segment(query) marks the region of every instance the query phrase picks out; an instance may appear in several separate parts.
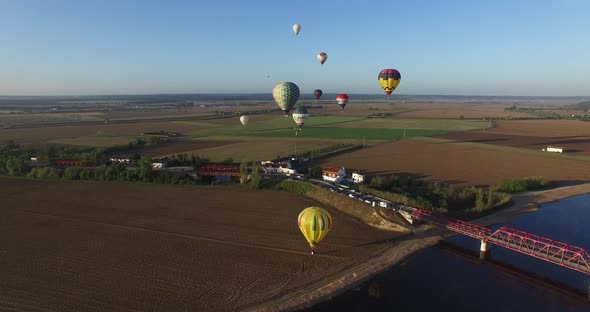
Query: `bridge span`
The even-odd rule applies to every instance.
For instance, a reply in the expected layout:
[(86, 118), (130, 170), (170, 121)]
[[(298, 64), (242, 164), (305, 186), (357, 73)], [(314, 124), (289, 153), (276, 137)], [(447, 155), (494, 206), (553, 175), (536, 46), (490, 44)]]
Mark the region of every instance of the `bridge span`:
[(417, 209), (412, 212), (412, 218), (418, 220), (429, 222), (444, 227), (450, 231), (477, 239), (481, 241), (480, 258), (484, 260), (488, 243), (496, 245), (549, 262), (589, 275), (590, 275), (590, 256), (585, 249), (565, 243), (532, 234), (504, 226), (493, 232), (490, 228), (467, 222), (442, 215), (423, 209)]

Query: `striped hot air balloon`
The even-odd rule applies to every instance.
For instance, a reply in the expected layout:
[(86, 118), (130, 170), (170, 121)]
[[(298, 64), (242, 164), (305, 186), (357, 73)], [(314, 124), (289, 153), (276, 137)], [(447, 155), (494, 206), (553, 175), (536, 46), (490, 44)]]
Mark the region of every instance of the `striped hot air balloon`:
[(313, 206), (304, 209), (298, 216), (298, 226), (312, 250), (313, 255), (313, 251), (324, 238), (331, 229), (333, 225), (331, 214), (322, 208)]
[(275, 101), (279, 107), (284, 113), (287, 117), (289, 112), (292, 109), (298, 100), (300, 95), (300, 91), (298, 86), (291, 82), (281, 82), (276, 85), (273, 89), (272, 93)]
[(380, 85), (389, 98), (391, 94), (399, 84), (401, 80), (401, 76), (399, 72), (395, 69), (383, 69), (378, 76), (378, 80)]
[(336, 98), (336, 99), (341, 110), (342, 111), (343, 111), (348, 102), (349, 98), (350, 97), (346, 94), (338, 94)]

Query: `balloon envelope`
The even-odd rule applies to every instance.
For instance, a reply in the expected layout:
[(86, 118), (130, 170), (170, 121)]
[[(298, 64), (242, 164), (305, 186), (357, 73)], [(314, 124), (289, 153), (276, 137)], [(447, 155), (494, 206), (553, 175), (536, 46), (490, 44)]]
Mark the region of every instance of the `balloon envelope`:
[(344, 109), (348, 102), (349, 98), (347, 94), (340, 94), (338, 95), (337, 95), (336, 99), (341, 110), (341, 111)]
[(240, 117), (240, 122), (243, 124), (241, 125), (246, 125), (248, 123), (249, 119), (249, 117), (245, 115), (244, 115)]
[(317, 56), (317, 58), (320, 62), (320, 64), (324, 64), (328, 57), (326, 53), (324, 52), (320, 52)]
[(275, 101), (281, 110), (287, 115), (289, 111), (293, 108), (299, 98), (300, 91), (297, 85), (291, 82), (281, 82), (274, 86), (272, 94)]
[(322, 208), (313, 206), (304, 209), (298, 216), (298, 226), (312, 249), (316, 248), (318, 243), (320, 243), (331, 229), (333, 224), (331, 215), (325, 210)]
[(401, 80), (401, 74), (395, 69), (383, 69), (378, 76), (378, 80), (380, 85), (389, 98), (391, 94), (399, 84)]
[(299, 24), (294, 24), (292, 28), (296, 35), (298, 35), (298, 33), (299, 33), (301, 29), (301, 25)]
[(323, 93), (323, 91), (319, 89), (315, 89), (317, 90), (314, 90), (314, 94), (315, 98), (319, 100), (320, 96), (321, 97)]
[(293, 111), (292, 116), (295, 122), (299, 128), (302, 128), (306, 120), (308, 119), (309, 113), (307, 109), (304, 106), (300, 105)]

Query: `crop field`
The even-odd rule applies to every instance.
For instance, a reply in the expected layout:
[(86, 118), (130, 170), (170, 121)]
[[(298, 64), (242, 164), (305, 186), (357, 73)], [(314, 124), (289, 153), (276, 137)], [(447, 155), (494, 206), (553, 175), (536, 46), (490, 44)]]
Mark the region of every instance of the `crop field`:
[(371, 175), (393, 174), (408, 175), (430, 181), (442, 181), (459, 185), (483, 185), (498, 184), (502, 179), (520, 178), (532, 176), (542, 176), (547, 180), (566, 183), (583, 182), (590, 182), (590, 159), (585, 157), (558, 157), (563, 155), (558, 155), (518, 148), (485, 144), (432, 139), (428, 138), (387, 142), (325, 160), (321, 165), (360, 169)]
[[(480, 128), (484, 125), (480, 122), (468, 121), (451, 121), (447, 122), (436, 120), (396, 120), (368, 119), (364, 117), (342, 116), (312, 116), (306, 122), (303, 130), (299, 131), (300, 139), (310, 138), (368, 140), (391, 140), (403, 138), (405, 131), (406, 138), (417, 136), (429, 136), (443, 133), (447, 131)], [(295, 126), (293, 120), (289, 118), (276, 118), (258, 122), (250, 122), (245, 126), (240, 126), (217, 127), (205, 130), (194, 131), (190, 134), (195, 137), (219, 136), (266, 137), (283, 137), (287, 138), (295, 136)]]
[(32, 113), (4, 114), (0, 113), (0, 124), (8, 124), (31, 123), (56, 122), (57, 121), (100, 121), (104, 120), (104, 114), (100, 112), (69, 112), (67, 113)]
[(450, 133), (439, 136), (440, 138), (462, 142), (483, 143), (492, 145), (507, 146), (529, 149), (538, 151), (549, 146), (560, 146), (566, 149), (566, 154), (558, 156), (575, 155), (590, 156), (590, 123), (586, 122), (571, 120), (516, 120), (514, 121), (498, 121), (495, 128), (478, 131), (474, 131), (457, 133)]
[(49, 141), (48, 143), (62, 144), (67, 145), (74, 145), (96, 147), (109, 147), (117, 145), (124, 145), (132, 141), (136, 136), (115, 135), (101, 132), (90, 135), (72, 138), (58, 139)]
[(463, 131), (487, 128), (489, 123), (487, 121), (471, 120), (432, 119), (409, 119), (387, 118), (370, 118), (331, 125), (330, 127), (338, 128), (338, 127), (355, 129), (360, 128), (400, 129), (429, 130), (458, 131)]
[[(119, 124), (84, 125), (80, 126), (60, 126), (54, 127), (32, 128), (0, 129), (0, 141), (13, 140), (20, 144), (33, 144), (37, 145), (44, 144), (52, 140), (67, 139), (73, 139), (81, 137), (96, 135), (100, 135), (104, 133), (114, 136), (120, 136), (124, 137), (137, 136), (144, 132), (163, 131), (181, 132), (195, 130), (194, 126), (176, 123), (177, 122), (145, 122), (141, 123)], [(76, 142), (80, 145), (84, 142)]]
[(307, 244), (297, 227), (297, 215), (304, 208), (318, 203), (286, 192), (244, 190), (238, 187), (198, 187), (105, 183), (73, 183), (1, 178), (0, 187), (0, 310), (63, 311), (215, 311), (240, 310), (290, 293), (295, 290), (315, 285), (320, 281), (376, 256), (389, 246), (384, 240), (395, 238), (397, 234), (373, 229), (332, 210), (334, 228), (320, 245), (316, 255), (310, 255)]
[[(271, 138), (267, 140), (263, 140), (255, 137), (253, 140), (242, 140), (236, 143), (230, 141), (226, 144), (207, 148), (203, 148), (196, 150), (188, 151), (188, 153), (211, 159), (213, 161), (220, 161), (231, 158), (235, 161), (251, 161), (268, 160), (294, 154), (296, 149), (298, 155), (308, 152), (317, 151), (323, 148), (332, 147), (336, 147), (350, 141), (338, 142), (331, 140), (300, 140), (297, 145), (296, 139), (282, 140)], [(355, 142), (357, 145), (361, 142)], [(208, 140), (202, 141), (207, 142)]]

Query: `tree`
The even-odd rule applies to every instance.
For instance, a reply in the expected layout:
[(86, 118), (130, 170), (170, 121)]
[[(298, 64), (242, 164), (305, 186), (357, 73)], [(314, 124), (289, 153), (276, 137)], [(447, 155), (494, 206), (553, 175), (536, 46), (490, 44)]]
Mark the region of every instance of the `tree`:
[(476, 196), (475, 207), (476, 211), (480, 212), (483, 211), (486, 205), (484, 198), (483, 191), (480, 187), (477, 191)]
[(490, 208), (493, 207), (494, 203), (494, 199), (495, 195), (494, 192), (493, 187), (494, 186), (490, 185), (488, 191), (487, 199), (487, 203), (486, 208)]
[(255, 165), (253, 169), (252, 175), (251, 177), (250, 186), (255, 189), (259, 189), (261, 186), (261, 178), (259, 173), (260, 169), (259, 165)]
[(314, 178), (321, 178), (322, 176), (323, 171), (321, 167), (316, 165), (316, 166), (310, 168), (309, 171), (309, 175)]
[(151, 159), (148, 157), (142, 157), (138, 163), (139, 176), (142, 180), (147, 181), (151, 180), (153, 170), (152, 163)]
[(24, 175), (25, 171), (25, 165), (23, 160), (21, 159), (15, 158), (11, 158), (6, 161), (6, 170), (9, 176), (20, 176)]
[(66, 180), (76, 180), (80, 179), (80, 173), (84, 170), (80, 168), (70, 167), (68, 168), (66, 168), (63, 173), (63, 178)]
[(240, 164), (240, 183), (243, 184), (247, 182), (248, 172), (248, 166), (246, 161), (242, 161)]

